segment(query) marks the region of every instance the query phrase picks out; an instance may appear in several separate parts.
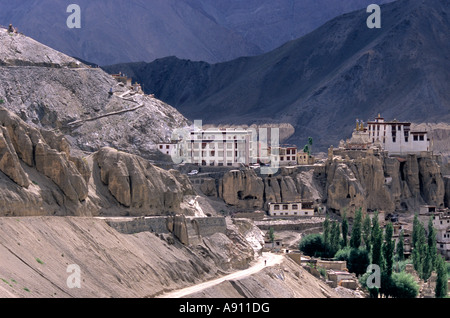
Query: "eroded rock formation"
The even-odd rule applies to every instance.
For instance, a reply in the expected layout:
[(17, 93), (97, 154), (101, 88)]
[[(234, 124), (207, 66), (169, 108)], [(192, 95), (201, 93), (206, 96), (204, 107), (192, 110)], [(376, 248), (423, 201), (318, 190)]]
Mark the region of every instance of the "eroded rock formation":
[[(443, 177), (438, 158), (430, 155), (410, 155), (402, 157), (391, 157), (366, 153), (354, 156), (339, 156), (327, 161), (324, 165), (312, 167), (282, 168), (276, 176), (258, 176), (253, 170), (233, 171), (227, 172), (219, 182), (219, 196), (228, 204), (243, 210), (267, 209), (267, 202), (291, 202), (301, 200), (310, 200), (320, 203), (325, 203), (328, 209), (338, 212), (347, 211), (350, 216), (354, 210), (360, 207), (364, 210), (382, 210), (386, 212), (403, 211), (418, 211), (420, 205), (429, 204), (441, 207), (448, 205), (450, 194), (449, 181)], [(208, 187), (206, 194), (215, 192)]]

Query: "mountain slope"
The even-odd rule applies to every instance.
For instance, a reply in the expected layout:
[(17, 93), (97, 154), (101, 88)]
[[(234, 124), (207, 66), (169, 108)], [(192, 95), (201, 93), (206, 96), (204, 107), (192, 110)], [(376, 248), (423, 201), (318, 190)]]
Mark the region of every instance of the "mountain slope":
[(209, 123), (226, 123), (235, 124), (269, 122), (288, 122), (297, 129), (290, 141), (302, 146), (308, 136), (314, 137), (317, 149), (323, 149), (350, 135), (356, 118), (367, 120), (381, 113), (387, 118), (421, 122), (450, 121), (450, 93), (447, 88), (450, 81), (449, 69), (450, 65), (450, 3), (439, 0), (402, 0), (382, 6), (382, 29), (368, 29), (366, 25), (367, 13), (363, 10), (343, 15), (327, 23), (315, 31), (297, 40), (289, 42), (276, 50), (256, 57), (240, 58), (226, 63), (212, 64), (180, 60), (173, 58), (160, 59), (149, 64), (138, 63), (106, 67), (108, 71), (123, 70), (145, 84), (145, 88), (161, 99), (173, 105), (191, 119), (201, 119)]
[[(110, 75), (98, 68), (91, 68), (26, 36), (18, 34), (11, 35), (4, 29), (0, 29), (0, 97), (4, 102), (3, 106), (17, 114), (20, 118), (36, 127), (55, 130), (65, 134), (75, 148), (92, 152), (104, 147), (110, 147), (149, 158), (155, 153), (159, 154), (154, 144), (169, 139), (172, 129), (186, 126), (188, 121), (172, 107), (150, 96), (133, 92), (127, 92), (127, 88), (118, 84)], [(108, 94), (112, 88), (114, 95)]]
[[(283, 0), (279, 1), (259, 0), (244, 1), (238, 0), (221, 0), (217, 1), (201, 0), (178, 1), (174, 0), (117, 0), (113, 1), (103, 0), (92, 1), (80, 0), (76, 2), (81, 8), (82, 29), (67, 29), (66, 20), (69, 14), (65, 11), (70, 2), (54, 0), (18, 0), (8, 2), (4, 0), (0, 5), (0, 24), (7, 25), (12, 22), (21, 31), (37, 40), (69, 55), (74, 56), (102, 65), (124, 62), (148, 61), (172, 55), (187, 59), (219, 62), (233, 59), (242, 56), (254, 55), (269, 51), (288, 41), (303, 35), (330, 19), (340, 14), (365, 7), (370, 4), (371, 0), (330, 1), (326, 0)], [(390, 0), (382, 0), (377, 3), (383, 3)]]

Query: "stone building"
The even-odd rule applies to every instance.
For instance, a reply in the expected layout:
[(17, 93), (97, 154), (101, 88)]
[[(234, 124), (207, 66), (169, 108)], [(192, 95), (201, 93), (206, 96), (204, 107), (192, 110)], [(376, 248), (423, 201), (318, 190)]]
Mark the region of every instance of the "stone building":
[(313, 202), (296, 202), (292, 203), (268, 203), (269, 209), (269, 215), (272, 216), (314, 216), (314, 211)]
[(435, 212), (432, 217), (433, 221), (433, 225), (436, 230), (436, 236), (437, 246), (438, 252), (442, 255), (447, 259), (450, 259), (450, 211), (449, 210), (445, 211)]
[(431, 151), (430, 142), (427, 131), (415, 131), (411, 129), (411, 122), (401, 122), (395, 119), (392, 121), (387, 122), (380, 115), (373, 121), (369, 121), (367, 124), (367, 131), (369, 140), (373, 144), (379, 143), (384, 150), (389, 152), (390, 155), (421, 154), (419, 153), (423, 152)]

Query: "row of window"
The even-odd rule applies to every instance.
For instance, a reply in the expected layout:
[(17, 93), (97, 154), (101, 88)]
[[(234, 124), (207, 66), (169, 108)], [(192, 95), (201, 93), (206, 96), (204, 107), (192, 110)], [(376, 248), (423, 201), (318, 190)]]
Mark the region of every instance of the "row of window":
[[(282, 216), (284, 215), (287, 216), (290, 214), (288, 212), (284, 212), (286, 213), (281, 212), (277, 214), (275, 211), (273, 214), (273, 216), (278, 216), (276, 215)], [(309, 213), (310, 212), (306, 211), (305, 210), (304, 215), (309, 215)], [(292, 216), (293, 215), (299, 215), (298, 212), (293, 212)]]

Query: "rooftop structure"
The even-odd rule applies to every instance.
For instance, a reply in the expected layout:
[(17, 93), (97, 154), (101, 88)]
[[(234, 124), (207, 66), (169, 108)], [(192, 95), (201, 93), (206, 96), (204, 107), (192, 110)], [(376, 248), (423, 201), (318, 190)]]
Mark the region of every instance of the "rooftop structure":
[(372, 121), (368, 121), (365, 128), (364, 123), (357, 120), (356, 128), (352, 134), (352, 137), (346, 141), (341, 141), (340, 147), (350, 150), (365, 150), (378, 148), (378, 149), (386, 151), (391, 155), (396, 155), (419, 154), (423, 152), (431, 151), (430, 142), (427, 131), (412, 131), (410, 122), (401, 122), (395, 119), (392, 121), (386, 121), (380, 114)]

